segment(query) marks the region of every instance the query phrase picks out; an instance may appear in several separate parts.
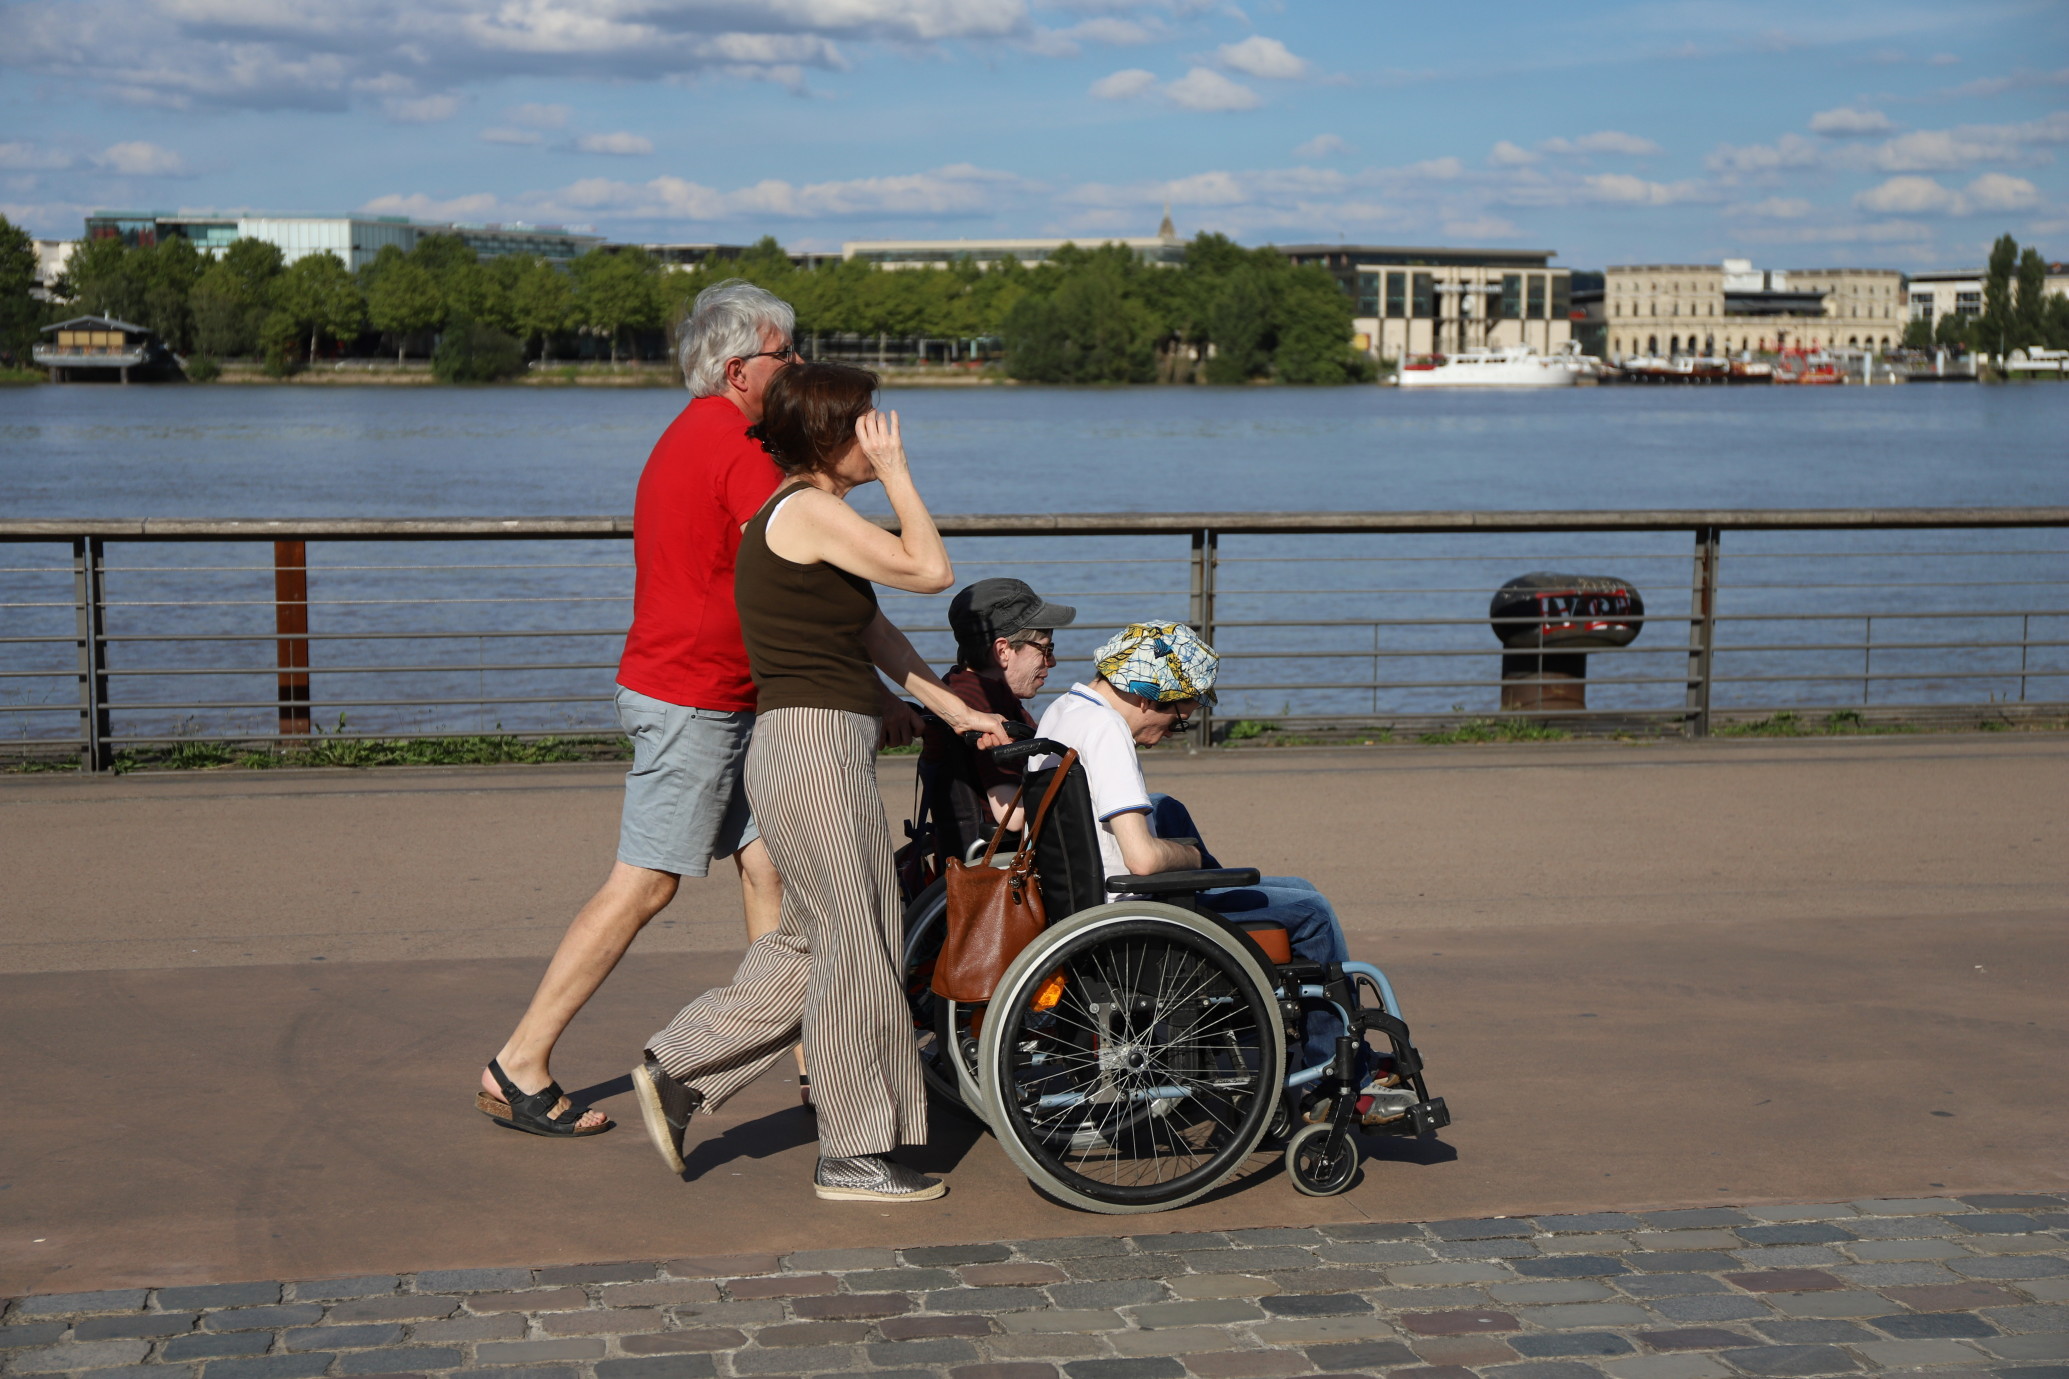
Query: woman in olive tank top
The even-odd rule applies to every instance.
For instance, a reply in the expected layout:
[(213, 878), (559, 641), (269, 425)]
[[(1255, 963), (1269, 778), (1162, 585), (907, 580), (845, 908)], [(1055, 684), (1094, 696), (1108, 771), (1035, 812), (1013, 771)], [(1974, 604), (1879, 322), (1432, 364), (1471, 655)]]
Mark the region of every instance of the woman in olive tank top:
[[(744, 778), (753, 815), (786, 888), (781, 924), (752, 945), (731, 985), (703, 993), (652, 1039), (634, 1078), (650, 1134), (670, 1167), (680, 1164), (684, 1126), (697, 1107), (713, 1110), (801, 1037), (821, 1132), (814, 1190), (824, 1199), (915, 1201), (941, 1196), (946, 1186), (886, 1157), (896, 1146), (926, 1141), (925, 1091), (900, 968), (902, 914), (889, 825), (875, 775), (887, 675), (959, 731), (980, 731), (986, 746), (1005, 743), (1002, 719), (972, 709), (941, 683), (878, 607), (872, 581), (923, 594), (939, 593), (954, 582), (944, 545), (908, 471), (896, 414), (871, 411), (875, 375), (843, 365), (799, 363), (769, 385), (762, 422), (753, 431), (789, 479), (743, 529), (735, 573), (736, 600), (759, 702)], [(895, 536), (860, 516), (842, 500), (852, 488), (881, 481), (902, 529)]]

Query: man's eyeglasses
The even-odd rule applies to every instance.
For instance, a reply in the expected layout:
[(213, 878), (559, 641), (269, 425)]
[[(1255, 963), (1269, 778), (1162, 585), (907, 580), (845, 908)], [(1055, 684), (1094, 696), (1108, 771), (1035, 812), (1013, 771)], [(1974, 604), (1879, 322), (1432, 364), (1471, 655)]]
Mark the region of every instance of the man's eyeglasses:
[(1057, 663), (1057, 655), (1055, 643), (1051, 640), (1021, 642), (1015, 645), (1020, 649), (1034, 649), (1041, 653), (1046, 663), (1052, 665)]
[(780, 349), (762, 351), (734, 357), (744, 362), (764, 357), (774, 358), (785, 363), (793, 363), (800, 362), (801, 356), (794, 345), (787, 345)]

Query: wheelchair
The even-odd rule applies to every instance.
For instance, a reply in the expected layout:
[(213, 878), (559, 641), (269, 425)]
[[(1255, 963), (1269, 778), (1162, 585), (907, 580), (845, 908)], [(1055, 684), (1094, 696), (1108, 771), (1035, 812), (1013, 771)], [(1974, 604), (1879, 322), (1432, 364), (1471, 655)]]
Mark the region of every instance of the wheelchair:
[[(1057, 1201), (1115, 1215), (1177, 1208), (1212, 1191), (1265, 1153), (1276, 1149), (1296, 1190), (1315, 1197), (1342, 1193), (1356, 1180), (1362, 1156), (1354, 1131), (1421, 1138), (1451, 1123), (1444, 1099), (1428, 1095), (1423, 1066), (1387, 976), (1369, 963), (1316, 964), (1296, 959), (1280, 925), (1219, 914), (1198, 902), (1202, 890), (1257, 884), (1257, 869), (1224, 868), (1106, 877), (1083, 767), (1073, 762), (1035, 847), (1049, 923), (1008, 968), (988, 1003), (958, 1004), (933, 993), (930, 978), (946, 927), (945, 879), (922, 864), (900, 868), (910, 892), (905, 909), (904, 979), (929, 1091), (982, 1120), (1034, 1186)], [(922, 783), (905, 860), (940, 865), (970, 846), (945, 803), (957, 768), (950, 764)], [(1310, 1011), (1332, 1015), (1339, 1025), (1333, 1058), (1308, 1068), (1291, 1065)], [(990, 751), (1001, 762), (1065, 752), (1062, 745), (1033, 736)], [(1369, 1057), (1370, 1103), (1381, 1123), (1367, 1127), (1360, 1106), (1360, 1057)], [(1028, 798), (1040, 798), (1058, 767), (1028, 773)], [(1143, 897), (1111, 903), (1108, 889)]]

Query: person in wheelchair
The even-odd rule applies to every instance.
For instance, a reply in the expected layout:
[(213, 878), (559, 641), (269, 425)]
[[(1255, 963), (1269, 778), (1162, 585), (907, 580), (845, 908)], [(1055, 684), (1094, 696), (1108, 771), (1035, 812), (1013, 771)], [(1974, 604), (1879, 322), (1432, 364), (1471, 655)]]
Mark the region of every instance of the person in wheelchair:
[[(1023, 703), (1041, 692), (1056, 658), (1054, 631), (1074, 621), (1076, 609), (1047, 602), (1022, 580), (992, 577), (965, 587), (956, 594), (947, 613), (957, 648), (957, 663), (942, 676), (944, 685), (974, 709), (1035, 727)], [(1023, 775), (1021, 763), (1000, 763), (964, 743), (940, 720), (927, 721), (920, 767), (925, 798), (922, 814), (940, 835), (930, 841), (938, 858), (967, 857), (973, 843), (983, 843), (1003, 816)]]
[[(1136, 749), (1185, 730), (1194, 711), (1213, 700), (1219, 655), (1188, 626), (1175, 622), (1133, 623), (1095, 652), (1093, 680), (1074, 684), (1050, 705), (1039, 720), (1037, 735), (1077, 750), (1091, 796), (1103, 866), (1108, 877), (1222, 866), (1205, 845), (1186, 807), (1172, 796), (1149, 793)], [(1285, 929), (1292, 953), (1303, 960), (1324, 964), (1346, 962), (1350, 957), (1339, 919), (1327, 898), (1310, 881), (1294, 876), (1264, 876), (1254, 885), (1200, 891), (1197, 903), (1226, 916), (1277, 923)], [(1300, 1059), (1307, 1067), (1332, 1057), (1339, 1025), (1325, 1014), (1313, 1011), (1305, 1017)], [(1371, 1075), (1370, 1056), (1360, 1056), (1359, 1083)], [(1037, 771), (1057, 762), (1053, 755), (1029, 762)], [(1374, 1109), (1369, 1117), (1389, 1117), (1393, 1112)], [(1310, 1117), (1326, 1115), (1326, 1108), (1312, 1108)], [(1130, 898), (1110, 891), (1110, 900)]]

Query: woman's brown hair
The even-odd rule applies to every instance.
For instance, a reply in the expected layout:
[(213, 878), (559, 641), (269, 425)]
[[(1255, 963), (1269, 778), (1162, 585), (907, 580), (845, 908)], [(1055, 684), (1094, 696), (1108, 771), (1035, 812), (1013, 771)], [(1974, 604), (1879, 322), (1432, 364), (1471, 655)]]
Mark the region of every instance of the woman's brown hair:
[(762, 421), (748, 430), (787, 475), (798, 477), (826, 470), (836, 455), (854, 438), (856, 421), (871, 409), (879, 380), (874, 372), (839, 363), (799, 362), (782, 369), (769, 384), (764, 397)]

